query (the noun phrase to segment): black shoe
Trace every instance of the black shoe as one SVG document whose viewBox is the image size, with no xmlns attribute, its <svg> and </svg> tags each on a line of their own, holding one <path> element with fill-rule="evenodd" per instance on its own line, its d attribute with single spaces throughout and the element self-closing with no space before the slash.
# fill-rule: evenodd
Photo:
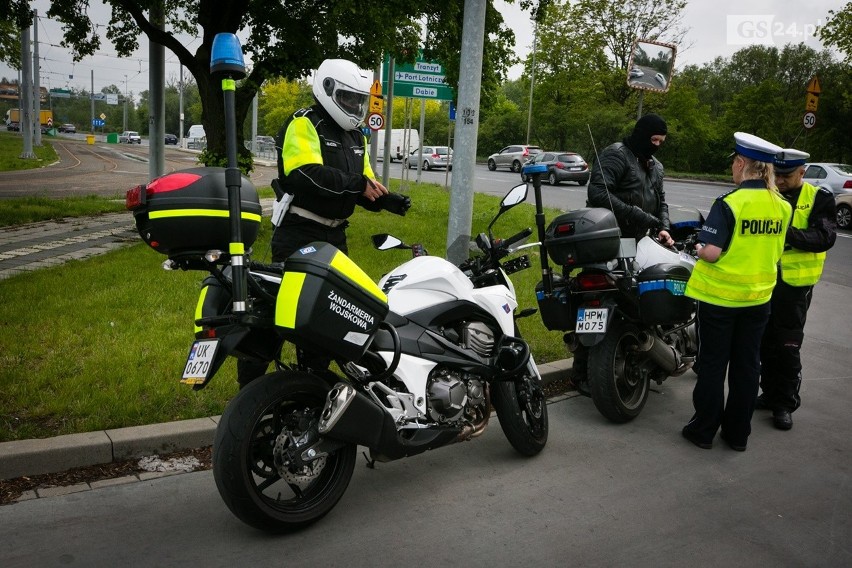
<svg viewBox="0 0 852 568">
<path fill-rule="evenodd" d="M 765 394 L 761 394 L 756 398 L 755 403 L 755 410 L 769 410 L 771 409 L 766 400 Z"/>
<path fill-rule="evenodd" d="M 686 425 L 682 430 L 682 436 L 698 447 L 702 449 L 712 449 L 712 442 L 703 442 L 698 439 L 695 434 L 690 431 Z"/>
<path fill-rule="evenodd" d="M 720 438 L 732 449 L 739 452 L 743 452 L 746 451 L 746 444 L 736 444 L 728 440 L 724 432 L 720 432 Z"/>
<path fill-rule="evenodd" d="M 775 410 L 773 413 L 773 423 L 776 428 L 782 430 L 790 430 L 793 425 L 792 417 L 790 412 L 786 410 Z"/>
</svg>

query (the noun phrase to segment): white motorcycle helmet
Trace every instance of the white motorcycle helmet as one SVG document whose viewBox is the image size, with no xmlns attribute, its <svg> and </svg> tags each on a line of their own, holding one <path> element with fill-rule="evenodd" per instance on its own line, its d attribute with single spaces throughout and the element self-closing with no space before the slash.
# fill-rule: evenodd
<svg viewBox="0 0 852 568">
<path fill-rule="evenodd" d="M 340 59 L 327 59 L 321 63 L 315 74 L 313 85 L 313 95 L 319 103 L 329 114 L 342 129 L 353 130 L 359 128 L 365 119 L 368 110 L 371 82 L 367 72 L 361 70 L 351 61 Z"/>
</svg>

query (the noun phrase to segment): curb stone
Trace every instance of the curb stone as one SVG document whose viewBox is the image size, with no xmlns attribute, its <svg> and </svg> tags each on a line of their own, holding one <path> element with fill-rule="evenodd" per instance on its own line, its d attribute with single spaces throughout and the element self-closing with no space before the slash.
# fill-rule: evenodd
<svg viewBox="0 0 852 568">
<path fill-rule="evenodd" d="M 214 416 L 173 422 L 59 436 L 51 438 L 5 442 L 0 443 L 0 480 L 20 477 L 62 472 L 72 468 L 90 466 L 143 457 L 151 455 L 198 448 L 212 445 L 220 416 Z M 567 359 L 538 365 L 544 384 L 568 377 L 571 373 L 571 360 Z M 39 489 L 39 497 L 44 493 Z"/>
</svg>

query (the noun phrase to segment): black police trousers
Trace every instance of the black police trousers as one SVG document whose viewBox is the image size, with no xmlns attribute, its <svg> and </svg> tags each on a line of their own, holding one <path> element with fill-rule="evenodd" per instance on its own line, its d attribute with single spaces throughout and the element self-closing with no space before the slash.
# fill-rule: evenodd
<svg viewBox="0 0 852 568">
<path fill-rule="evenodd" d="M 761 372 L 760 385 L 766 406 L 773 410 L 785 410 L 792 412 L 800 406 L 801 400 L 799 395 L 802 367 L 800 354 L 807 314 L 812 298 L 813 286 L 798 287 L 789 285 L 779 279 L 773 291 L 771 302 L 771 312 L 761 345 Z"/>
<path fill-rule="evenodd" d="M 711 444 L 720 427 L 730 445 L 746 445 L 751 429 L 750 423 L 758 390 L 760 374 L 760 344 L 770 311 L 770 302 L 757 306 L 730 308 L 699 301 L 697 325 L 699 347 L 698 358 L 698 378 L 693 393 L 694 414 L 686 427 L 696 440 Z M 727 375 L 728 394 L 725 400 L 725 385 Z"/>
</svg>

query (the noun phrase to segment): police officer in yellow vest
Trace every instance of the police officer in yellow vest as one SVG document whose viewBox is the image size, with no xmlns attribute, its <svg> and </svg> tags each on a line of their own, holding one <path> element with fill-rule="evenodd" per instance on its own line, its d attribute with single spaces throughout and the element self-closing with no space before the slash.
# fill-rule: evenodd
<svg viewBox="0 0 852 568">
<path fill-rule="evenodd" d="M 698 378 L 693 393 L 694 415 L 682 431 L 684 437 L 700 448 L 710 449 L 717 432 L 721 427 L 721 437 L 733 450 L 744 451 L 751 431 L 750 423 L 758 391 L 760 372 L 760 344 L 770 311 L 770 298 L 776 282 L 777 266 L 782 254 L 792 209 L 774 188 L 774 158 L 781 148 L 754 135 L 736 132 L 731 175 L 738 188 L 717 198 L 698 237 L 699 260 L 687 284 L 685 295 L 698 300 L 697 325 L 699 349 L 696 366 Z M 727 374 L 728 396 L 725 400 L 725 382 Z"/>
<path fill-rule="evenodd" d="M 773 410 L 773 424 L 777 429 L 790 430 L 793 424 L 791 414 L 800 406 L 801 364 L 800 353 L 807 313 L 812 297 L 813 287 L 821 276 L 827 250 L 836 242 L 836 216 L 835 199 L 831 192 L 803 182 L 806 160 L 810 157 L 807 153 L 793 149 L 784 149 L 775 158 L 776 184 L 781 195 L 793 208 L 792 222 L 786 233 L 786 244 L 778 272 L 778 279 L 771 298 L 771 314 L 761 344 L 761 393 L 755 407 Z"/>
</svg>

